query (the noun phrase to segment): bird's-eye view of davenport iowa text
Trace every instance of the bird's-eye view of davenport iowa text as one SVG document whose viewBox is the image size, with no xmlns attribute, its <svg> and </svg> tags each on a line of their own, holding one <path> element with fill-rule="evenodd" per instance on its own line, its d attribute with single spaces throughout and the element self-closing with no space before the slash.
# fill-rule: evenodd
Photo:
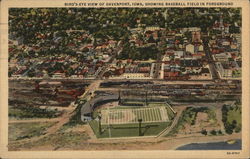
<svg viewBox="0 0 250 159">
<path fill-rule="evenodd" d="M 167 7 L 155 8 L 103 7 L 105 8 L 9 8 L 8 12 L 8 88 L 8 147 L 8 151 L 44 150 L 48 151 L 75 150 L 218 150 L 242 150 L 241 134 L 242 126 L 242 44 L 242 8 L 222 8 L 218 7 L 210 8 L 171 8 Z"/>
</svg>

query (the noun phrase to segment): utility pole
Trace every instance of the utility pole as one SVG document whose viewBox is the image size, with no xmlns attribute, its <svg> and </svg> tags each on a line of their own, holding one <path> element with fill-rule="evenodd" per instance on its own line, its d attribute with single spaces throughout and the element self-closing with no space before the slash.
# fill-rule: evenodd
<svg viewBox="0 0 250 159">
<path fill-rule="evenodd" d="M 141 131 L 141 127 L 142 119 L 138 119 L 139 125 L 139 136 L 142 136 Z"/>
<path fill-rule="evenodd" d="M 102 130 L 101 125 L 101 115 L 99 113 L 98 118 L 99 119 L 98 122 L 99 134 L 100 136 L 101 134 L 101 128 Z"/>
<path fill-rule="evenodd" d="M 118 102 L 120 105 L 121 101 L 121 91 L 119 90 Z"/>
</svg>

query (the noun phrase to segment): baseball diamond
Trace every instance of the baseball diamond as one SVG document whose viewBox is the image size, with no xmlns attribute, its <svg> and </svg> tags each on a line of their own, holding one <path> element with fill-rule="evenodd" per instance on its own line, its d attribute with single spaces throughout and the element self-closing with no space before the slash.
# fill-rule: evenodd
<svg viewBox="0 0 250 159">
<path fill-rule="evenodd" d="M 169 118 L 168 116 L 167 109 L 164 107 L 145 107 L 147 108 L 143 108 L 123 109 L 106 109 L 101 111 L 101 123 L 102 125 L 119 124 L 127 124 L 138 123 L 138 119 L 142 119 L 142 123 L 164 122 L 169 122 Z"/>
</svg>

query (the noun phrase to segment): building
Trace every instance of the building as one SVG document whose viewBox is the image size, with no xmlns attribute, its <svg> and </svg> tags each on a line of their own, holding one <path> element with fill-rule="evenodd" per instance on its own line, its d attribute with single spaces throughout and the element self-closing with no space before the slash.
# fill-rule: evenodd
<svg viewBox="0 0 250 159">
<path fill-rule="evenodd" d="M 192 32 L 192 42 L 201 42 L 201 35 L 199 31 L 196 31 Z"/>
<path fill-rule="evenodd" d="M 148 75 L 150 74 L 141 73 L 125 73 L 122 75 L 124 79 L 146 79 L 153 78 Z"/>
<path fill-rule="evenodd" d="M 194 45 L 193 44 L 189 44 L 187 45 L 186 46 L 186 52 L 188 52 L 192 54 L 194 54 L 195 50 Z"/>
<path fill-rule="evenodd" d="M 184 28 L 183 27 L 182 32 L 188 32 L 186 31 L 193 32 L 200 32 L 201 30 L 201 28 L 195 27 L 190 27 L 188 28 Z"/>
<path fill-rule="evenodd" d="M 231 54 L 229 53 L 219 53 L 221 54 L 216 54 L 212 55 L 215 61 L 220 61 L 220 62 L 224 61 L 228 61 L 229 58 L 231 58 Z"/>
<path fill-rule="evenodd" d="M 53 74 L 52 77 L 53 78 L 65 78 L 65 73 L 63 73 L 57 72 Z"/>
<path fill-rule="evenodd" d="M 216 65 L 217 71 L 218 69 L 219 74 L 221 77 L 222 78 L 231 78 L 232 76 L 233 71 L 231 69 L 227 68 L 225 68 L 223 64 L 221 62 L 217 62 Z"/>
</svg>

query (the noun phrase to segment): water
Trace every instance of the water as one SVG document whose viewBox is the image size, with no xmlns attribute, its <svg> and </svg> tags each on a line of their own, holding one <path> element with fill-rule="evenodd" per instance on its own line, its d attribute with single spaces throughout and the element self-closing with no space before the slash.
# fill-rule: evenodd
<svg viewBox="0 0 250 159">
<path fill-rule="evenodd" d="M 178 147 L 176 150 L 241 150 L 242 145 L 242 141 L 240 140 L 236 140 L 236 142 L 232 144 L 228 144 L 227 142 L 220 142 L 204 143 L 193 143 Z"/>
</svg>

